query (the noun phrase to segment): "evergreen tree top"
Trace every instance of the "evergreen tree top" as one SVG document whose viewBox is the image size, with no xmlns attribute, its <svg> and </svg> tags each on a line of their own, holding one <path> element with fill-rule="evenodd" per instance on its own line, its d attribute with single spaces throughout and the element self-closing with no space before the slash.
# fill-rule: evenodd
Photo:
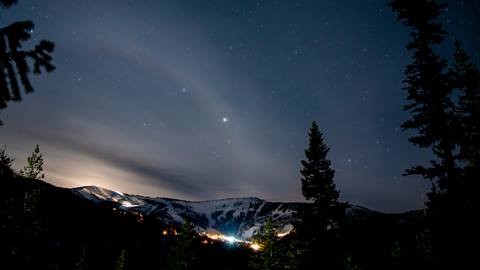
<svg viewBox="0 0 480 270">
<path fill-rule="evenodd" d="M 454 105 L 450 97 L 451 89 L 446 75 L 447 63 L 446 59 L 434 52 L 433 46 L 441 44 L 445 39 L 446 32 L 443 28 L 443 23 L 434 21 L 446 5 L 432 0 L 394 0 L 389 4 L 398 15 L 398 20 L 411 29 L 410 35 L 413 40 L 406 46 L 407 50 L 413 51 L 412 62 L 405 70 L 405 90 L 407 90 L 409 103 L 404 106 L 404 110 L 409 112 L 413 116 L 400 126 L 405 130 L 416 130 L 417 134 L 409 138 L 410 142 L 420 147 L 433 147 L 434 151 L 438 151 L 450 156 L 452 145 L 447 135 L 453 132 L 452 122 Z M 414 174 L 420 170 L 413 169 Z"/>
<path fill-rule="evenodd" d="M 313 121 L 309 133 L 309 145 L 305 152 L 306 159 L 301 161 L 303 168 L 301 171 L 302 177 L 302 191 L 305 198 L 316 203 L 328 205 L 334 204 L 338 198 L 338 192 L 333 181 L 335 171 L 331 167 L 331 162 L 327 159 L 327 155 L 330 149 L 326 145 L 323 139 L 323 135 L 319 130 L 318 126 L 315 121 Z"/>
<path fill-rule="evenodd" d="M 434 21 L 441 13 L 441 9 L 445 8 L 448 5 L 444 3 L 437 3 L 436 1 L 428 0 L 394 0 L 389 5 L 394 11 L 398 13 L 397 18 L 400 21 L 405 25 L 412 28 L 410 35 L 414 39 L 413 43 L 422 39 L 428 40 L 432 44 L 440 44 L 444 39 L 445 31 L 442 24 Z"/>
<path fill-rule="evenodd" d="M 25 93 L 32 93 L 34 90 L 29 77 L 33 69 L 33 74 L 40 74 L 43 68 L 47 73 L 52 71 L 56 68 L 52 63 L 52 58 L 51 54 L 54 49 L 54 43 L 46 40 L 42 40 L 30 50 L 23 50 L 22 45 L 31 38 L 34 26 L 33 22 L 29 21 L 18 21 L 4 27 L 0 28 L 0 110 L 5 109 L 10 101 L 22 101 L 22 94 L 21 96 L 22 85 Z M 8 8 L 18 2 L 15 0 L 0 0 L 0 8 Z"/>
<path fill-rule="evenodd" d="M 7 8 L 13 5 L 17 4 L 18 1 L 16 0 L 0 0 L 0 7 Z"/>
<path fill-rule="evenodd" d="M 20 170 L 19 174 L 24 177 L 27 178 L 33 178 L 35 179 L 39 178 L 43 179 L 44 178 L 43 167 L 44 164 L 42 152 L 41 154 L 40 150 L 38 144 L 37 144 L 32 154 L 27 158 L 27 162 L 26 166 L 22 169 Z"/>
</svg>

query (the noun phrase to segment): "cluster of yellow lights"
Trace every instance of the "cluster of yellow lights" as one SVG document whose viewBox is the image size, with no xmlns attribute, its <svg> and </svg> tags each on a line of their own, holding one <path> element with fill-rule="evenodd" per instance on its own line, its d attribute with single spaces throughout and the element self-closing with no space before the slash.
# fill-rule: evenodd
<svg viewBox="0 0 480 270">
<path fill-rule="evenodd" d="M 163 233 L 161 234 L 165 236 L 170 234 L 173 235 L 177 235 L 177 231 L 174 229 L 168 229 L 170 230 L 165 229 L 161 232 Z"/>
<path fill-rule="evenodd" d="M 249 241 L 238 239 L 232 236 L 226 236 L 222 234 L 217 234 L 205 232 L 203 232 L 199 235 L 202 235 L 208 237 L 208 238 L 213 240 L 222 241 L 230 243 L 241 243 L 245 244 L 251 248 L 252 249 L 256 251 L 262 248 L 261 247 L 258 243 L 257 243 Z"/>
<path fill-rule="evenodd" d="M 200 235 L 216 241 L 221 241 L 229 243 L 241 243 L 246 245 L 252 249 L 256 251 L 257 251 L 261 249 L 261 245 L 255 242 L 238 239 L 232 236 L 228 236 L 221 234 L 205 232 L 201 232 Z M 163 236 L 164 235 L 177 235 L 177 230 L 173 229 L 168 230 L 166 229 L 162 231 Z M 286 231 L 288 232 L 281 233 L 277 233 L 277 237 L 281 238 L 290 233 L 290 231 Z M 208 240 L 203 240 L 202 243 L 205 244 L 209 244 Z"/>
<path fill-rule="evenodd" d="M 248 246 L 251 246 L 249 247 L 256 251 L 260 249 L 261 248 L 259 244 L 255 243 L 252 243 Z"/>
<path fill-rule="evenodd" d="M 205 232 L 203 232 L 199 234 L 207 237 L 213 240 L 217 240 L 234 243 L 235 242 L 245 242 L 245 241 L 234 238 L 236 237 L 230 236 L 226 236 L 222 234 L 216 234 Z"/>
<path fill-rule="evenodd" d="M 281 238 L 289 234 L 291 232 L 289 231 L 282 233 L 277 233 L 277 237 Z"/>
</svg>

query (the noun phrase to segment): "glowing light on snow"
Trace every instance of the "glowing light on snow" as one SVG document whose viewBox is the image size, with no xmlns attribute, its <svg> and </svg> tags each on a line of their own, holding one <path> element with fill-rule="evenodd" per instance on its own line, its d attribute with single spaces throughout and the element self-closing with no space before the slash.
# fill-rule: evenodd
<svg viewBox="0 0 480 270">
<path fill-rule="evenodd" d="M 256 243 L 252 243 L 251 245 L 250 243 L 250 248 L 251 248 L 256 251 L 260 249 L 260 245 Z"/>
<path fill-rule="evenodd" d="M 226 242 L 230 244 L 237 243 L 245 244 L 247 246 L 255 251 L 256 251 L 262 248 L 259 244 L 249 241 L 238 239 L 232 236 L 226 236 L 221 234 L 217 234 L 205 232 L 203 232 L 199 234 L 208 237 L 209 239 Z"/>
<path fill-rule="evenodd" d="M 229 242 L 229 243 L 233 243 L 237 241 L 236 240 L 235 238 L 231 236 L 227 236 L 226 238 L 225 236 L 225 240 Z"/>
<path fill-rule="evenodd" d="M 277 237 L 281 237 L 280 238 L 285 236 L 289 234 L 291 232 L 289 231 L 282 233 L 277 233 Z"/>
<path fill-rule="evenodd" d="M 139 205 L 134 205 L 127 201 L 123 201 L 122 204 L 122 206 L 127 208 L 134 207 L 135 207 Z"/>
</svg>

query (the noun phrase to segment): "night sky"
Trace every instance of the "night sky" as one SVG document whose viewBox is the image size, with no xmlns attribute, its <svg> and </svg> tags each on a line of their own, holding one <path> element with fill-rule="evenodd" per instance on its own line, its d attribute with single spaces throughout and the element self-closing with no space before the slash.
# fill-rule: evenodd
<svg viewBox="0 0 480 270">
<path fill-rule="evenodd" d="M 47 181 L 56 185 L 70 187 L 96 185 L 128 193 L 199 200 L 246 196 L 255 196 L 274 201 L 302 201 L 299 169 L 310 124 L 315 119 L 331 149 L 329 156 L 336 171 L 336 183 L 344 200 L 378 210 L 393 212 L 422 207 L 430 183 L 417 177 L 402 177 L 403 170 L 414 164 L 427 162 L 430 154 L 413 146 L 407 141 L 409 134 L 398 127 L 409 116 L 401 110 L 406 98 L 402 88 L 403 70 L 410 60 L 405 48 L 408 41 L 408 29 L 397 22 L 386 1 L 205 1 L 45 1 L 21 1 L 16 7 L 1 11 L 1 25 L 18 20 L 33 20 L 36 26 L 33 37 L 55 41 L 54 63 L 58 69 L 47 75 L 35 76 L 33 83 L 36 91 L 1 112 L 0 142 L 16 160 L 16 169 L 22 166 L 37 142 L 45 156 Z M 480 59 L 480 1 L 456 1 L 445 10 L 443 18 L 450 33 L 447 45 L 440 50 L 447 56 L 451 50 L 451 39 L 459 38 L 476 60 Z"/>
</svg>

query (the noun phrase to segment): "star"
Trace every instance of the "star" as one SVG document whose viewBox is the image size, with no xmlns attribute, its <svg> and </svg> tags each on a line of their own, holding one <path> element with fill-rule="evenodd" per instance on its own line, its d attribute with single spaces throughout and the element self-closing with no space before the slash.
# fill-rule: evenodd
<svg viewBox="0 0 480 270">
<path fill-rule="evenodd" d="M 222 120 L 223 123 L 226 123 L 230 120 L 226 117 L 223 117 Z"/>
</svg>

